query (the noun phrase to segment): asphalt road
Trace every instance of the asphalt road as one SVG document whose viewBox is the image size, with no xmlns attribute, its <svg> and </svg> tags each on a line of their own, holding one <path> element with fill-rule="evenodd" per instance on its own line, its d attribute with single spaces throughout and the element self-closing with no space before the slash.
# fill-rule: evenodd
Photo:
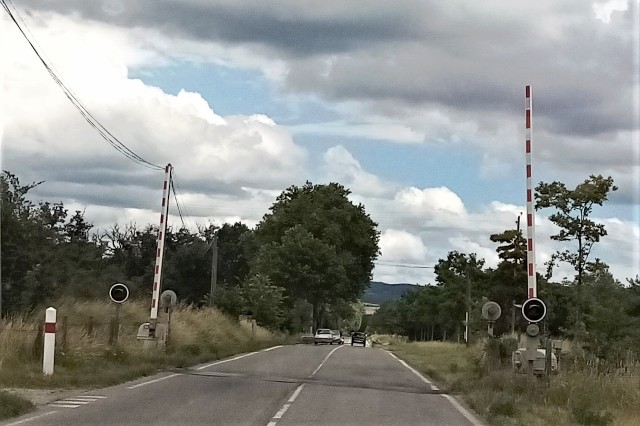
<svg viewBox="0 0 640 426">
<path fill-rule="evenodd" d="M 5 425 L 187 425 L 258 425 L 262 426 L 339 425 L 475 425 L 482 424 L 453 398 L 438 391 L 437 387 L 388 352 L 381 349 L 359 346 L 295 345 L 272 348 L 182 370 L 170 371 L 113 387 L 83 393 L 39 407 L 36 412 L 1 423 Z"/>
</svg>

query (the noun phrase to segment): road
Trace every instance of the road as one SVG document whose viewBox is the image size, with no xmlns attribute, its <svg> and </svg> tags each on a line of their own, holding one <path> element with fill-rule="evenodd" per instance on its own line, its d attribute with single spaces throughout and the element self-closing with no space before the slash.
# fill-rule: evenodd
<svg viewBox="0 0 640 426">
<path fill-rule="evenodd" d="M 171 371 L 108 388 L 86 392 L 48 404 L 25 416 L 5 421 L 2 425 L 151 425 L 255 425 L 266 426 L 337 425 L 475 425 L 482 424 L 452 397 L 439 392 L 436 386 L 387 351 L 377 348 L 344 345 L 338 346 L 291 345 L 274 347 L 191 368 Z"/>
</svg>

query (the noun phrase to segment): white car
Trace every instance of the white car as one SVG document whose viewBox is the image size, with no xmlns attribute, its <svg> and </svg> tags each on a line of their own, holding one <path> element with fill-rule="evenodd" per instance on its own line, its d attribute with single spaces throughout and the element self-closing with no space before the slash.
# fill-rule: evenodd
<svg viewBox="0 0 640 426">
<path fill-rule="evenodd" d="M 334 335 L 330 329 L 322 329 L 322 328 L 317 330 L 314 336 L 314 344 L 316 345 L 320 343 L 331 344 L 333 344 Z"/>
<path fill-rule="evenodd" d="M 344 339 L 342 335 L 342 332 L 338 330 L 332 330 L 333 335 L 333 339 L 332 343 L 338 343 L 336 344 L 341 345 L 344 343 Z"/>
</svg>

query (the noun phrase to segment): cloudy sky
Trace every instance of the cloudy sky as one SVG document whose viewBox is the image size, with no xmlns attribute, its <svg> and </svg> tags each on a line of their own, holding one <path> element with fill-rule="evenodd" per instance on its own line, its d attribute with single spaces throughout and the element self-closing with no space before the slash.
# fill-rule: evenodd
<svg viewBox="0 0 640 426">
<path fill-rule="evenodd" d="M 592 216 L 610 232 L 592 253 L 609 264 L 615 277 L 623 281 L 640 273 L 640 159 L 638 57 L 639 0 L 540 0 L 535 2 L 394 0 L 256 1 L 238 0 L 12 0 L 19 21 L 46 61 L 86 107 L 109 131 L 145 160 L 158 165 L 172 164 L 187 225 L 243 221 L 253 227 L 283 189 L 293 184 L 339 182 L 351 189 L 353 202 L 361 202 L 381 228 L 381 254 L 373 279 L 394 283 L 433 283 L 433 269 L 409 266 L 432 266 L 453 250 L 478 254 L 490 266 L 497 265 L 496 246 L 488 240 L 491 234 L 514 228 L 519 214 L 525 212 L 524 87 L 532 84 L 534 109 L 533 158 L 534 182 L 559 180 L 571 188 L 595 173 L 613 177 L 619 189 L 603 207 L 596 207 Z M 17 174 L 23 183 L 46 180 L 33 194 L 33 198 L 64 202 L 70 210 L 83 210 L 98 229 L 134 222 L 141 226 L 158 221 L 163 173 L 143 167 L 120 155 L 91 128 L 54 82 L 7 14 L 2 11 L 2 168 Z M 551 211 L 538 211 L 536 236 L 539 273 L 558 245 L 548 237 L 557 231 L 547 218 Z M 563 265 L 553 278 L 572 277 L 571 269 Z M 169 224 L 182 225 L 174 209 Z"/>
</svg>

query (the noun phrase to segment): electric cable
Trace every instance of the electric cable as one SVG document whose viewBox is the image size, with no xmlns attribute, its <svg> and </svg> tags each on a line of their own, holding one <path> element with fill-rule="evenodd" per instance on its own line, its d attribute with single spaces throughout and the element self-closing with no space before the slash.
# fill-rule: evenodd
<svg viewBox="0 0 640 426">
<path fill-rule="evenodd" d="M 116 150 L 132 161 L 142 166 L 156 170 L 164 170 L 162 166 L 149 162 L 129 148 L 109 131 L 82 103 L 66 84 L 60 79 L 56 73 L 39 52 L 35 45 L 35 38 L 31 39 L 20 24 L 9 7 L 8 2 L 12 6 L 21 22 L 26 23 L 20 15 L 11 0 L 0 0 L 4 9 L 32 49 L 48 73 L 54 81 L 62 90 L 65 95 L 88 123 L 92 127 L 96 130 L 98 134 Z M 25 24 L 24 27 L 30 32 Z"/>
</svg>

